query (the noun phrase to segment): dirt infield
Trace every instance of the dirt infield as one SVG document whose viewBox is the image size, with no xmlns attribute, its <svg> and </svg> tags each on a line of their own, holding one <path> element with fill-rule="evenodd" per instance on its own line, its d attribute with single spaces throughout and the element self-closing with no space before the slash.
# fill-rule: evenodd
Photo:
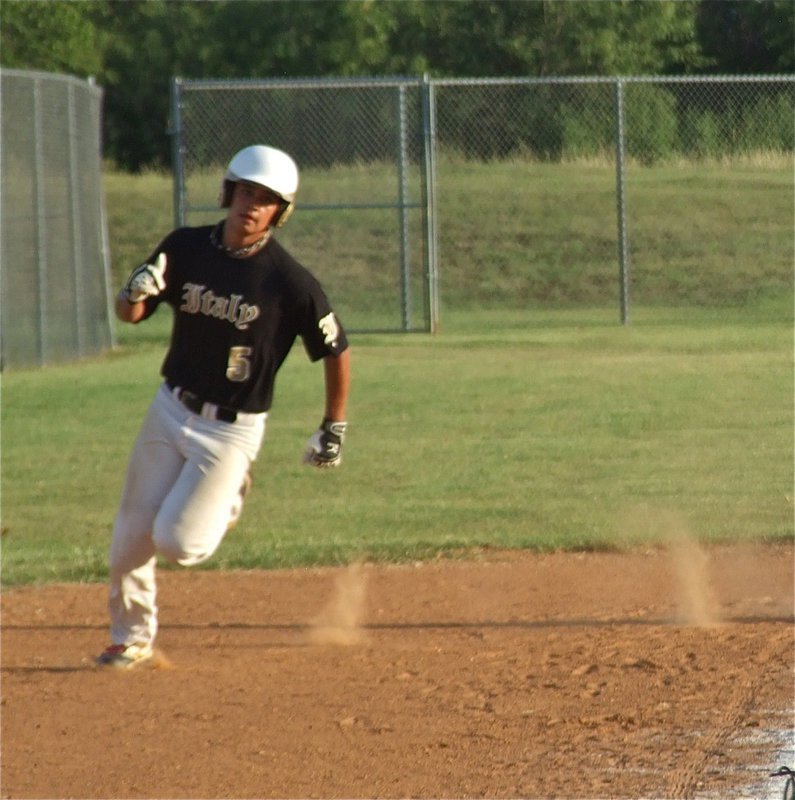
<svg viewBox="0 0 795 800">
<path fill-rule="evenodd" d="M 104 585 L 66 585 L 5 591 L 2 598 L 2 798 L 659 798 L 763 797 L 793 734 L 793 546 L 718 547 L 705 553 L 694 547 L 627 554 L 570 554 L 482 553 L 466 561 L 441 561 L 419 565 L 229 573 L 160 570 L 161 657 L 156 667 L 123 674 L 93 666 L 93 658 L 107 643 Z"/>
</svg>

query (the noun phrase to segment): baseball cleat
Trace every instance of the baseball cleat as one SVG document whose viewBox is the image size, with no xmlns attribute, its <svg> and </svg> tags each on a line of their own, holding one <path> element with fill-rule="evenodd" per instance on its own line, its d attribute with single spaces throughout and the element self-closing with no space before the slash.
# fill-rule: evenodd
<svg viewBox="0 0 795 800">
<path fill-rule="evenodd" d="M 120 669 L 129 669 L 151 660 L 154 654 L 152 646 L 148 644 L 141 643 L 137 644 L 123 645 L 116 644 L 109 646 L 97 659 L 97 664 L 101 666 L 108 666 Z"/>
</svg>

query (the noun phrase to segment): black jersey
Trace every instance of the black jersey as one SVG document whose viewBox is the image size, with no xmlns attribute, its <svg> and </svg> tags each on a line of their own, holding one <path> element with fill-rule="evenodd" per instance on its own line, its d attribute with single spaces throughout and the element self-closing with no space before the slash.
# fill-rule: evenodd
<svg viewBox="0 0 795 800">
<path fill-rule="evenodd" d="M 348 347 L 345 331 L 337 319 L 319 282 L 272 237 L 256 255 L 242 259 L 230 257 L 211 243 L 212 226 L 177 229 L 167 236 L 151 255 L 150 264 L 160 251 L 167 254 L 166 289 L 158 296 L 146 299 L 146 318 L 164 301 L 175 310 L 170 347 L 160 372 L 170 384 L 187 388 L 205 401 L 247 412 L 264 412 L 272 406 L 275 375 L 299 335 L 312 361 L 341 353 Z"/>
</svg>

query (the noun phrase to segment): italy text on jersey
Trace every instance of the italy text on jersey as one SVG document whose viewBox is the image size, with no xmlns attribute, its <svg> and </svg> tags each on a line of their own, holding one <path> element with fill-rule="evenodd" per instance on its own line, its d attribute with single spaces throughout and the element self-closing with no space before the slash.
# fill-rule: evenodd
<svg viewBox="0 0 795 800">
<path fill-rule="evenodd" d="M 179 310 L 191 314 L 199 314 L 229 321 L 239 330 L 244 330 L 248 328 L 250 323 L 259 317 L 261 312 L 259 306 L 243 303 L 241 295 L 233 294 L 229 297 L 216 295 L 210 290 L 205 291 L 206 286 L 189 283 L 184 283 L 183 287 L 184 291 L 182 296 L 183 302 Z"/>
</svg>

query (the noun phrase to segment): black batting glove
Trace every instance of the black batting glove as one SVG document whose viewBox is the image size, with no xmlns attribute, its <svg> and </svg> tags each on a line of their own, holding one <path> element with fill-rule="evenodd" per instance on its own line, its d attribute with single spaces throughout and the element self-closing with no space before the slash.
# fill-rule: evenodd
<svg viewBox="0 0 795 800">
<path fill-rule="evenodd" d="M 337 467 L 342 461 L 342 446 L 347 428 L 347 422 L 324 419 L 319 428 L 308 440 L 304 457 L 303 463 L 320 468 Z"/>
</svg>

